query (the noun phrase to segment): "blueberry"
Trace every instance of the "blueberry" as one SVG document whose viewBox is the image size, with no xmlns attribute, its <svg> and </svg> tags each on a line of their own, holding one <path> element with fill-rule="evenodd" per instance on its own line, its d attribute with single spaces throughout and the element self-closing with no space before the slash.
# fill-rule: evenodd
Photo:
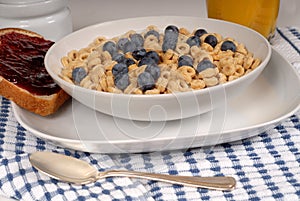
<svg viewBox="0 0 300 201">
<path fill-rule="evenodd" d="M 125 44 L 130 40 L 127 38 L 120 38 L 117 43 L 117 48 L 122 51 L 124 51 L 124 49 L 123 49 Z"/>
<path fill-rule="evenodd" d="M 221 46 L 221 50 L 223 51 L 230 50 L 234 52 L 236 52 L 236 45 L 231 41 L 224 41 Z"/>
<path fill-rule="evenodd" d="M 160 58 L 157 52 L 155 51 L 149 51 L 145 54 L 145 58 L 146 57 L 153 59 L 155 62 L 156 63 L 158 64 L 160 59 Z"/>
<path fill-rule="evenodd" d="M 117 54 L 117 47 L 115 43 L 111 41 L 109 41 L 105 43 L 102 48 L 104 52 L 105 51 L 108 51 L 112 57 L 116 52 Z"/>
<path fill-rule="evenodd" d="M 147 65 L 146 69 L 145 67 L 145 72 L 149 72 L 154 79 L 155 80 L 157 80 L 159 78 L 160 74 L 160 67 L 158 67 L 158 66 L 154 64 L 149 64 L 151 65 Z"/>
<path fill-rule="evenodd" d="M 133 59 L 129 58 L 125 58 L 124 54 L 119 53 L 117 54 L 113 57 L 113 60 L 119 63 L 122 63 L 126 65 L 127 67 L 133 64 L 135 64 L 135 61 Z M 115 67 L 118 68 L 122 66 L 120 66 Z"/>
<path fill-rule="evenodd" d="M 135 45 L 132 41 L 129 41 L 125 43 L 123 47 L 123 52 L 125 53 L 130 52 L 134 52 L 132 51 L 136 50 L 136 46 Z"/>
<path fill-rule="evenodd" d="M 73 69 L 72 74 L 72 78 L 75 84 L 79 84 L 87 75 L 87 74 L 86 70 L 82 67 L 77 67 Z"/>
<path fill-rule="evenodd" d="M 136 34 L 131 34 L 130 37 L 131 42 L 133 42 L 135 44 L 136 48 L 142 48 L 144 44 L 144 39 L 141 34 L 135 33 Z"/>
<path fill-rule="evenodd" d="M 165 52 L 169 49 L 175 50 L 178 39 L 179 31 L 177 27 L 173 25 L 170 25 L 166 27 L 164 33 L 164 37 L 162 46 L 162 50 Z"/>
<path fill-rule="evenodd" d="M 196 36 L 200 37 L 205 34 L 207 34 L 207 31 L 204 29 L 197 29 L 194 34 Z"/>
<path fill-rule="evenodd" d="M 179 32 L 178 26 L 177 28 L 175 25 L 174 25 L 170 25 L 166 27 L 165 30 L 165 31 L 170 32 L 180 33 Z"/>
<path fill-rule="evenodd" d="M 129 66 L 135 64 L 135 61 L 133 59 L 129 58 L 125 58 L 123 61 L 123 63 L 125 63 L 128 68 Z"/>
<path fill-rule="evenodd" d="M 125 74 L 117 74 L 119 75 L 115 76 L 114 81 L 115 85 L 118 89 L 123 90 L 127 88 L 130 83 L 129 77 L 128 73 L 123 73 Z"/>
<path fill-rule="evenodd" d="M 201 41 L 199 37 L 197 36 L 192 36 L 188 38 L 186 42 L 190 47 L 195 46 L 199 47 L 201 45 Z"/>
<path fill-rule="evenodd" d="M 112 60 L 117 61 L 115 62 L 122 63 L 124 61 L 125 57 L 125 55 L 121 53 L 117 53 L 113 55 Z"/>
<path fill-rule="evenodd" d="M 178 67 L 185 66 L 189 66 L 193 67 L 193 60 L 190 56 L 184 55 L 183 55 L 179 57 L 178 60 Z"/>
<path fill-rule="evenodd" d="M 152 75 L 148 72 L 144 71 L 143 73 L 139 74 L 137 81 L 138 85 L 139 88 L 143 91 L 149 90 L 154 88 L 155 84 L 155 81 Z"/>
<path fill-rule="evenodd" d="M 147 53 L 145 49 L 143 47 L 142 49 L 138 49 L 133 51 L 132 54 L 133 58 L 137 60 L 139 60 L 143 58 L 146 54 Z"/>
<path fill-rule="evenodd" d="M 138 66 L 146 65 L 155 64 L 156 64 L 155 60 L 151 59 L 153 58 L 148 57 L 144 57 L 139 61 Z"/>
<path fill-rule="evenodd" d="M 216 67 L 210 60 L 206 58 L 207 59 L 203 59 L 197 66 L 197 71 L 200 72 L 209 68 L 214 68 Z"/>
<path fill-rule="evenodd" d="M 217 44 L 218 43 L 217 38 L 213 35 L 208 35 L 204 40 L 204 42 L 209 44 L 214 48 Z"/>
<path fill-rule="evenodd" d="M 114 65 L 112 69 L 112 72 L 114 76 L 117 76 L 119 74 L 123 74 L 128 73 L 128 68 L 126 64 L 124 63 L 118 63 Z"/>
<path fill-rule="evenodd" d="M 160 36 L 159 32 L 158 32 L 154 30 L 149 30 L 146 34 L 145 32 L 144 38 L 146 39 L 148 36 L 153 35 L 158 39 L 159 42 L 159 36 Z"/>
</svg>

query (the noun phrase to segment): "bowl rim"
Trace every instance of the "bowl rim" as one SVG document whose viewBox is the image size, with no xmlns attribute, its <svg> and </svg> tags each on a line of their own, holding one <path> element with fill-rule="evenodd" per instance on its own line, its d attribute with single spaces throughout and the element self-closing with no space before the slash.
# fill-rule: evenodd
<svg viewBox="0 0 300 201">
<path fill-rule="evenodd" d="M 48 72 L 55 82 L 57 82 L 57 80 L 73 90 L 78 90 L 81 92 L 87 92 L 94 95 L 100 94 L 104 96 L 127 97 L 139 99 L 151 97 L 151 99 L 165 97 L 165 98 L 177 96 L 176 97 L 186 96 L 188 94 L 200 95 L 212 91 L 210 90 L 216 91 L 222 88 L 227 88 L 231 86 L 244 81 L 255 72 L 260 70 L 261 66 L 266 66 L 270 60 L 272 51 L 272 48 L 268 40 L 258 32 L 245 26 L 235 23 L 217 19 L 209 18 L 198 17 L 188 16 L 175 16 L 169 15 L 167 16 L 151 16 L 141 17 L 127 18 L 109 21 L 104 22 L 91 25 L 88 26 L 73 32 L 62 38 L 56 42 L 50 47 L 45 56 L 45 67 Z M 215 86 L 209 87 L 202 89 L 183 92 L 178 92 L 166 94 L 135 94 L 115 93 L 99 91 L 85 88 L 68 82 L 64 80 L 57 74 L 50 70 L 47 64 L 48 59 L 49 61 L 49 56 L 52 51 L 63 42 L 65 38 L 78 34 L 87 30 L 93 29 L 99 26 L 103 26 L 108 25 L 112 23 L 122 23 L 123 21 L 134 20 L 140 20 L 152 18 L 165 18 L 163 17 L 171 18 L 202 19 L 200 20 L 214 21 L 226 24 L 230 24 L 232 26 L 237 26 L 247 30 L 261 37 L 267 46 L 267 54 L 265 58 L 259 65 L 259 66 L 249 73 L 242 76 L 237 79 L 229 81 L 225 83 L 219 84 Z"/>
</svg>

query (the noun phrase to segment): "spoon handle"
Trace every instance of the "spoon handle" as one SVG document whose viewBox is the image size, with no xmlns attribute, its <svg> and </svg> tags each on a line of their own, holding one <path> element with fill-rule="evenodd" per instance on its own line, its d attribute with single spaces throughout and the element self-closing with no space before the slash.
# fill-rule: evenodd
<svg viewBox="0 0 300 201">
<path fill-rule="evenodd" d="M 208 177 L 186 176 L 171 175 L 141 172 L 133 171 L 121 170 L 109 170 L 111 171 L 101 172 L 98 174 L 99 178 L 105 177 L 118 176 L 147 179 L 152 180 L 166 182 L 174 184 L 179 184 L 188 186 L 204 188 L 216 190 L 232 190 L 234 189 L 236 184 L 236 180 L 232 177 L 225 177 L 221 176 L 215 177 Z"/>
</svg>

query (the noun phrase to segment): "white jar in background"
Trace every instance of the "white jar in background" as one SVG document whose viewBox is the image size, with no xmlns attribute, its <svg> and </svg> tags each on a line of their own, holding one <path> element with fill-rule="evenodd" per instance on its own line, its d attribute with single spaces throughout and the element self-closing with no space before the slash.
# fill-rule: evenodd
<svg viewBox="0 0 300 201">
<path fill-rule="evenodd" d="M 71 13 L 68 5 L 70 0 L 0 0 L 0 28 L 15 27 L 21 28 L 33 31 L 43 36 L 47 39 L 54 41 L 58 40 L 64 36 L 72 32 L 73 29 Z"/>
</svg>

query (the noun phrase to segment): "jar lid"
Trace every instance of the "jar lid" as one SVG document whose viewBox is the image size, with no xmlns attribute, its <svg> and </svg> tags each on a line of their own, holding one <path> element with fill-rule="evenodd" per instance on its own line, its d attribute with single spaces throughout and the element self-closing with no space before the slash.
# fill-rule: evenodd
<svg viewBox="0 0 300 201">
<path fill-rule="evenodd" d="M 68 6 L 69 0 L 0 0 L 0 17 L 3 17 L 7 19 L 21 19 L 34 17 L 41 16 L 45 16 L 58 11 L 61 10 L 67 6 Z"/>
<path fill-rule="evenodd" d="M 43 0 L 0 0 L 0 4 L 10 4 L 14 5 L 27 4 L 36 3 L 43 2 Z"/>
</svg>

